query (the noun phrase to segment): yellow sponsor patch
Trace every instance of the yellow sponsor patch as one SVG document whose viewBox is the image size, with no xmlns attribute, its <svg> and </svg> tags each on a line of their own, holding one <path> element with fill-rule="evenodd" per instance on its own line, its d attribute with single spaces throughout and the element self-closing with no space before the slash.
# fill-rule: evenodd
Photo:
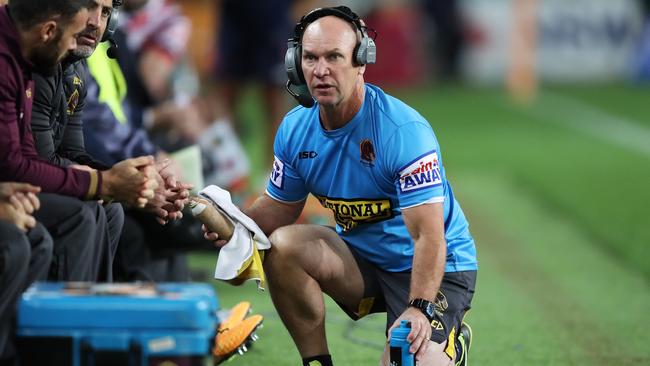
<svg viewBox="0 0 650 366">
<path fill-rule="evenodd" d="M 353 200 L 333 199 L 326 197 L 316 196 L 322 206 L 332 210 L 336 223 L 342 227 L 345 232 L 355 228 L 361 223 L 370 223 L 388 219 L 393 216 L 390 202 L 388 199 L 378 200 Z"/>
</svg>

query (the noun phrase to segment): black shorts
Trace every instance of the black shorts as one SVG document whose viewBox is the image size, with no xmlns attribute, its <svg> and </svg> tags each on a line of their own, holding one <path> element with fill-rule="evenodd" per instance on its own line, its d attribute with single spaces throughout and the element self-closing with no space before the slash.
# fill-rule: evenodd
<svg viewBox="0 0 650 366">
<path fill-rule="evenodd" d="M 352 319 L 357 320 L 370 313 L 387 312 L 386 331 L 404 311 L 408 305 L 411 272 L 389 272 L 382 270 L 360 257 L 353 248 L 350 248 L 360 269 L 364 283 L 364 295 L 358 309 L 348 309 L 339 303 L 339 305 Z M 445 272 L 435 303 L 435 314 L 432 323 L 432 331 L 431 340 L 440 344 L 449 339 L 448 346 L 453 345 L 465 313 L 470 309 L 476 281 L 476 271 Z"/>
<path fill-rule="evenodd" d="M 286 81 L 287 77 L 284 65 L 284 58 L 287 47 L 287 39 L 291 37 L 294 24 L 290 17 L 293 0 L 256 1 L 224 0 L 220 9 L 221 15 L 217 57 L 215 57 L 214 74 L 217 81 L 258 82 L 268 85 L 283 86 Z"/>
</svg>

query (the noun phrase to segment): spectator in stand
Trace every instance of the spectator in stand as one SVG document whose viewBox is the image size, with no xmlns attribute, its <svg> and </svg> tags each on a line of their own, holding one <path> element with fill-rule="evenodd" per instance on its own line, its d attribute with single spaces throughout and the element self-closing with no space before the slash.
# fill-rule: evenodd
<svg viewBox="0 0 650 366">
<path fill-rule="evenodd" d="M 247 159 L 242 159 L 243 149 L 229 124 L 216 121 L 207 100 L 199 95 L 199 78 L 188 62 L 187 45 L 191 29 L 190 23 L 175 0 L 149 0 L 145 1 L 130 1 L 125 4 L 126 13 L 116 34 L 116 40 L 125 46 L 118 49 L 118 59 L 128 90 L 126 97 L 129 103 L 129 123 L 137 127 L 144 127 L 152 140 L 165 151 L 175 151 L 197 143 L 201 152 L 201 168 L 206 181 L 228 187 L 246 182 L 249 171 Z"/>
<path fill-rule="evenodd" d="M 273 137 L 289 105 L 283 91 L 286 81 L 284 70 L 284 56 L 287 42 L 292 30 L 292 10 L 295 0 L 272 0 L 266 1 L 244 0 L 222 0 L 219 12 L 219 37 L 215 60 L 215 103 L 218 107 L 217 113 L 221 118 L 241 126 L 240 116 L 235 114 L 247 83 L 259 85 L 261 89 L 265 120 L 263 128 L 267 129 L 265 144 L 267 148 L 273 147 Z"/>
<path fill-rule="evenodd" d="M 462 24 L 458 2 L 457 0 L 433 0 L 429 1 L 423 1 L 422 7 L 425 15 L 430 21 L 424 24 L 431 24 L 433 29 L 430 30 L 433 46 L 432 53 L 437 65 L 436 75 L 439 79 L 448 81 L 456 79 L 459 75 L 460 60 L 463 44 Z"/>
</svg>

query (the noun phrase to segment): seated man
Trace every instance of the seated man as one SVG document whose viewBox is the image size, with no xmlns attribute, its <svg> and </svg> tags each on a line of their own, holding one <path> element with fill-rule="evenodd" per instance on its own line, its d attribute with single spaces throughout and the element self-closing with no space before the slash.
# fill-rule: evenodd
<svg viewBox="0 0 650 366">
<path fill-rule="evenodd" d="M 15 355 L 15 351 L 12 340 L 14 331 L 13 326 L 16 313 L 16 302 L 24 290 L 32 283 L 37 280 L 45 280 L 50 263 L 53 243 L 51 237 L 42 225 L 36 222 L 32 214 L 41 205 L 35 194 L 39 192 L 39 188 L 28 184 L 4 182 L 0 182 L 0 365 L 10 364 Z"/>
</svg>

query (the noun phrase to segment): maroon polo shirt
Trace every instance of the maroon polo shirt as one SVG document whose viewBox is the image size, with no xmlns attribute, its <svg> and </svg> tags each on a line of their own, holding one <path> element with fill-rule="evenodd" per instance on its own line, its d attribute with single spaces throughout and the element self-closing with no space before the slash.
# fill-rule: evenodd
<svg viewBox="0 0 650 366">
<path fill-rule="evenodd" d="M 36 150 L 31 129 L 31 119 L 34 90 L 32 75 L 33 64 L 23 57 L 17 28 L 10 16 L 7 6 L 0 6 L 0 181 L 10 181 L 25 182 L 41 187 L 42 191 L 52 193 L 89 199 L 97 197 L 101 187 L 101 175 L 96 171 L 90 172 L 53 165 L 39 157 Z"/>
</svg>

